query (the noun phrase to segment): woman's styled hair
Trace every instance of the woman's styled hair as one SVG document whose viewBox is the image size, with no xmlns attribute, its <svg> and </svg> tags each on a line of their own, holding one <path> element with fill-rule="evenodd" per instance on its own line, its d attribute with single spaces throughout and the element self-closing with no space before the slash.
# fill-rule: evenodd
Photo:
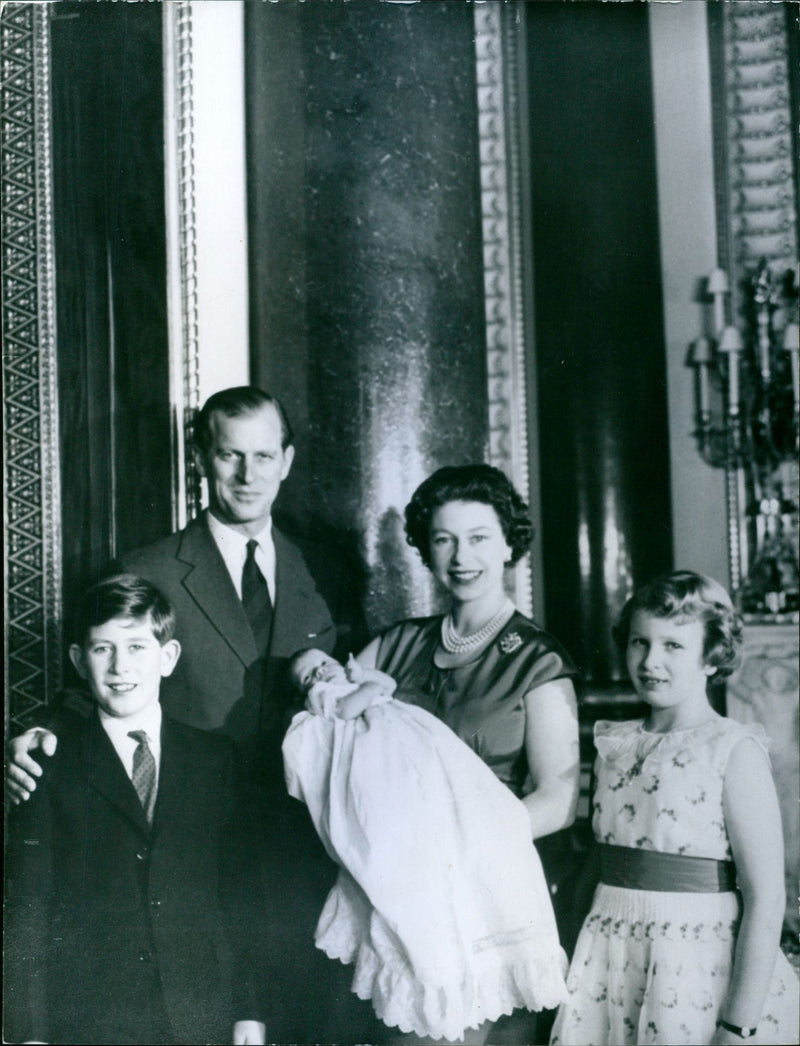
<svg viewBox="0 0 800 1046">
<path fill-rule="evenodd" d="M 662 618 L 674 618 L 681 622 L 700 621 L 704 627 L 703 655 L 705 664 L 716 668 L 716 678 L 724 678 L 731 675 L 739 664 L 743 639 L 743 622 L 724 587 L 714 579 L 691 571 L 681 570 L 659 576 L 638 589 L 625 605 L 612 634 L 624 658 L 627 646 L 633 614 L 640 610 Z"/>
<path fill-rule="evenodd" d="M 75 641 L 80 645 L 85 644 L 90 628 L 102 625 L 116 617 L 138 619 L 149 618 L 153 634 L 161 645 L 173 638 L 175 633 L 175 614 L 171 604 L 158 588 L 145 579 L 133 574 L 118 574 L 102 580 L 89 589 L 80 606 L 74 625 Z"/>
<path fill-rule="evenodd" d="M 447 466 L 436 471 L 417 488 L 405 510 L 405 524 L 407 543 L 418 550 L 426 567 L 431 565 L 429 548 L 431 517 L 437 508 L 454 501 L 480 502 L 491 506 L 495 510 L 506 541 L 511 550 L 511 564 L 516 563 L 528 549 L 533 535 L 533 528 L 528 513 L 528 507 L 505 474 L 497 468 L 486 464 L 469 464 L 461 466 Z"/>
<path fill-rule="evenodd" d="M 283 405 L 277 398 L 255 386 L 241 386 L 224 389 L 210 396 L 195 417 L 193 424 L 193 434 L 195 445 L 203 455 L 209 452 L 213 439 L 211 423 L 214 414 L 220 414 L 229 418 L 245 416 L 256 412 L 266 405 L 270 405 L 274 407 L 278 415 L 281 427 L 281 443 L 283 451 L 293 443 L 293 432 Z"/>
</svg>

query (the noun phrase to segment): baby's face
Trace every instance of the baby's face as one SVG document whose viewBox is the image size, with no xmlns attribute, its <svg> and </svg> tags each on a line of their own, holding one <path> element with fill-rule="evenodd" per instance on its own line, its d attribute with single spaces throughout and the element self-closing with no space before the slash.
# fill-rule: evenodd
<svg viewBox="0 0 800 1046">
<path fill-rule="evenodd" d="M 346 682 L 347 680 L 344 667 L 324 652 L 319 650 L 309 650 L 295 661 L 292 671 L 292 678 L 295 685 L 305 694 L 313 684 L 319 682 Z"/>
</svg>

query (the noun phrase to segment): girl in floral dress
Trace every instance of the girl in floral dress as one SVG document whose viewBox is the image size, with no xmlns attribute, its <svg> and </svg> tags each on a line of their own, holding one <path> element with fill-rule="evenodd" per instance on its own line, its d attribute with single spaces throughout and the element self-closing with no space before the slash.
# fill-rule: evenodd
<svg viewBox="0 0 800 1046">
<path fill-rule="evenodd" d="M 743 627 L 725 590 L 710 578 L 683 570 L 660 578 L 638 591 L 626 605 L 616 632 L 634 687 L 651 709 L 642 721 L 596 723 L 595 738 L 597 753 L 593 828 L 599 851 L 600 882 L 578 940 L 568 976 L 569 999 L 558 1012 L 550 1043 L 566 1046 L 582 1044 L 663 1044 L 798 1043 L 798 979 L 778 946 L 785 903 L 781 821 L 762 728 L 731 721 L 713 711 L 706 694 L 708 679 L 729 676 L 738 662 Z"/>
</svg>

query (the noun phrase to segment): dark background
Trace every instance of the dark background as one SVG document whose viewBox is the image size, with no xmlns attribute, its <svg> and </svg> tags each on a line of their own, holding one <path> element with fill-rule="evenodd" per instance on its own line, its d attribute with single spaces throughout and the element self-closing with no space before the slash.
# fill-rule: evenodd
<svg viewBox="0 0 800 1046">
<path fill-rule="evenodd" d="M 461 3 L 393 5 L 359 0 L 346 4 L 247 4 L 245 25 L 252 378 L 283 397 L 297 430 L 297 461 L 279 504 L 286 523 L 334 540 L 351 562 L 374 628 L 407 613 L 412 583 L 397 510 L 386 507 L 387 482 L 402 506 L 419 480 L 403 463 L 421 460 L 426 473 L 443 464 L 482 459 L 487 451 L 488 419 L 478 140 L 472 7 Z M 546 626 L 564 642 L 593 681 L 621 679 L 608 628 L 632 585 L 671 565 L 668 442 L 647 4 L 526 4 L 527 95 L 534 316 L 528 366 L 535 369 L 541 498 Z M 108 558 L 167 533 L 171 527 L 160 4 L 61 4 L 52 24 L 53 118 L 65 606 Z"/>
</svg>

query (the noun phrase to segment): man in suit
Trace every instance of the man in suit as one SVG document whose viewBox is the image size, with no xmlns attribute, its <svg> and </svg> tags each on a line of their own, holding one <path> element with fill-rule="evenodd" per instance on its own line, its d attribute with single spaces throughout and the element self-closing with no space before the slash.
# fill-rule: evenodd
<svg viewBox="0 0 800 1046">
<path fill-rule="evenodd" d="M 203 729 L 222 732 L 236 740 L 248 772 L 271 778 L 281 773 L 279 745 L 286 723 L 289 688 L 285 676 L 288 658 L 300 648 L 311 646 L 342 654 L 363 640 L 352 577 L 342 570 L 340 560 L 309 543 L 296 543 L 272 524 L 272 506 L 294 460 L 293 434 L 284 409 L 276 398 L 255 387 L 242 386 L 212 394 L 195 419 L 194 437 L 197 466 L 208 484 L 209 508 L 179 532 L 122 556 L 113 569 L 133 572 L 155 583 L 175 607 L 183 653 L 174 675 L 165 681 L 162 697 L 164 707 L 176 720 Z M 48 755 L 53 743 L 41 733 L 30 732 L 12 743 L 7 789 L 12 800 L 26 799 L 42 769 L 27 755 L 41 747 Z"/>
<path fill-rule="evenodd" d="M 334 556 L 327 558 L 309 543 L 297 544 L 272 524 L 272 506 L 294 460 L 293 434 L 281 402 L 259 389 L 248 386 L 224 390 L 210 397 L 196 418 L 194 433 L 198 469 L 207 481 L 210 508 L 182 531 L 122 557 L 119 565 L 158 584 L 175 606 L 183 650 L 181 662 L 163 690 L 164 708 L 183 723 L 229 734 L 238 744 L 250 773 L 280 774 L 279 744 L 287 723 L 289 689 L 285 675 L 288 658 L 299 648 L 318 645 L 330 653 L 350 641 L 354 585 Z M 252 625 L 253 604 L 260 605 L 260 619 Z"/>
<path fill-rule="evenodd" d="M 345 968 L 330 962 L 313 948 L 313 931 L 334 873 L 304 808 L 286 794 L 280 745 L 290 716 L 293 691 L 285 676 L 289 657 L 300 648 L 313 646 L 341 656 L 360 645 L 352 582 L 339 563 L 308 544 L 293 542 L 272 523 L 272 507 L 294 459 L 293 435 L 285 412 L 278 399 L 259 389 L 247 386 L 223 390 L 208 398 L 194 424 L 195 459 L 208 487 L 209 508 L 181 531 L 122 557 L 118 566 L 156 584 L 175 607 L 183 657 L 162 688 L 162 707 L 179 723 L 227 734 L 237 743 L 239 766 L 248 802 L 261 829 L 255 841 L 267 889 L 267 966 L 262 980 L 270 986 L 270 1025 L 277 1041 L 365 1041 L 370 1035 L 362 1029 L 365 1008 L 350 996 Z M 33 730 L 10 742 L 6 789 L 12 800 L 28 798 L 42 770 L 33 757 L 56 750 L 51 731 Z"/>
<path fill-rule="evenodd" d="M 12 811 L 6 857 L 4 1040 L 81 1043 L 264 1043 L 265 1026 L 258 1015 L 264 1003 L 263 987 L 254 979 L 254 957 L 260 922 L 258 877 L 242 829 L 234 787 L 234 747 L 230 740 L 198 731 L 163 716 L 158 700 L 161 681 L 169 677 L 180 655 L 171 607 L 156 587 L 133 575 L 120 575 L 100 583 L 88 594 L 69 655 L 90 689 L 93 706 L 87 716 L 67 709 L 58 713 L 58 748 L 34 797 Z"/>
<path fill-rule="evenodd" d="M 272 507 L 294 459 L 293 434 L 285 411 L 277 399 L 256 388 L 227 389 L 210 397 L 195 420 L 194 435 L 198 468 L 207 481 L 210 508 L 181 532 L 122 557 L 121 566 L 158 584 L 175 605 L 184 655 L 165 685 L 162 698 L 164 709 L 181 722 L 226 733 L 237 742 L 243 778 L 261 830 L 262 868 L 267 887 L 267 967 L 263 980 L 268 983 L 270 1028 L 284 1041 L 346 1037 L 350 1028 L 357 1037 L 364 1007 L 351 998 L 345 973 L 313 948 L 313 932 L 333 875 L 332 865 L 317 838 L 306 810 L 286 794 L 280 747 L 295 701 L 287 670 L 289 658 L 300 648 L 312 646 L 341 654 L 361 638 L 353 635 L 353 580 L 309 543 L 294 543 L 272 523 Z"/>
</svg>

